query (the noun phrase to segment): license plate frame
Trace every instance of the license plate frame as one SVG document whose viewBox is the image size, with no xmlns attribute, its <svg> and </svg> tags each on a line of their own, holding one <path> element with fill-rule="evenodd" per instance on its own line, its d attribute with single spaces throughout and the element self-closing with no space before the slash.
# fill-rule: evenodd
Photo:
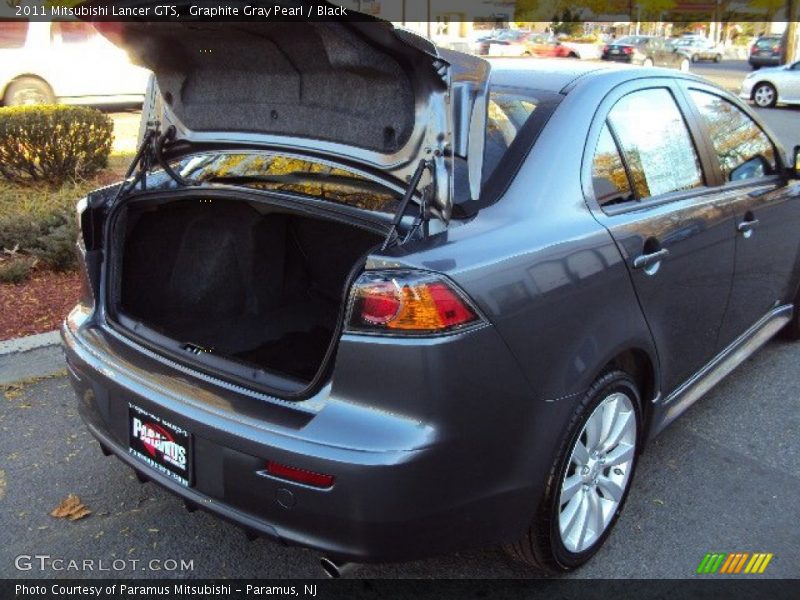
<svg viewBox="0 0 800 600">
<path fill-rule="evenodd" d="M 144 464 L 175 482 L 185 487 L 191 487 L 193 483 L 193 436 L 187 429 L 159 415 L 132 402 L 128 402 L 127 428 L 128 432 L 128 453 Z"/>
</svg>

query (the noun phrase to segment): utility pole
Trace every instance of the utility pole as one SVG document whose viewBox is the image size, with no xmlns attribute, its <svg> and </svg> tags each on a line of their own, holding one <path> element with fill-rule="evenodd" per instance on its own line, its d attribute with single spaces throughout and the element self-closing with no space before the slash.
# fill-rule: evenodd
<svg viewBox="0 0 800 600">
<path fill-rule="evenodd" d="M 798 9 L 800 8 L 800 0 L 787 0 L 786 7 L 787 23 L 784 63 L 791 63 L 799 59 L 797 43 L 798 31 L 798 20 L 800 16 Z"/>
</svg>

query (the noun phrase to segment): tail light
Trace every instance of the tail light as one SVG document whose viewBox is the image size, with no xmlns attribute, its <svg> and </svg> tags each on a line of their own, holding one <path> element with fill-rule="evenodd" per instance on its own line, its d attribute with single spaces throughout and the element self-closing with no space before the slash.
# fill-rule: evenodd
<svg viewBox="0 0 800 600">
<path fill-rule="evenodd" d="M 351 290 L 347 321 L 347 330 L 353 332 L 399 335 L 429 335 L 459 330 L 484 322 L 477 310 L 467 298 L 451 283 L 439 276 L 425 272 L 395 270 L 391 271 L 367 271 L 354 284 Z"/>
<path fill-rule="evenodd" d="M 623 51 L 625 54 L 632 54 L 634 51 L 634 49 L 630 47 L 625 47 L 624 46 Z"/>
<path fill-rule="evenodd" d="M 609 50 L 609 46 L 608 45 L 604 45 L 602 51 L 603 54 L 607 54 Z"/>
<path fill-rule="evenodd" d="M 757 48 L 754 44 L 750 49 L 750 54 L 755 54 L 757 50 Z"/>
</svg>

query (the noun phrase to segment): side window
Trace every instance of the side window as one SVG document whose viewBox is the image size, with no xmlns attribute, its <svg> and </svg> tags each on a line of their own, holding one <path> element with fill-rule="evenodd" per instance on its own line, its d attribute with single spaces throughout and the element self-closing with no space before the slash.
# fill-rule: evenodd
<svg viewBox="0 0 800 600">
<path fill-rule="evenodd" d="M 700 187 L 704 184 L 699 160 L 685 122 L 670 92 L 665 88 L 654 88 L 634 92 L 622 98 L 611 110 L 608 120 L 620 144 L 630 175 L 636 196 L 641 199 L 668 193 Z"/>
<path fill-rule="evenodd" d="M 24 21 L 13 21 L 11 22 L 0 22 L 0 49 L 10 49 L 21 48 L 25 45 L 28 29 L 28 23 Z"/>
<path fill-rule="evenodd" d="M 690 95 L 706 123 L 713 146 L 719 160 L 723 175 L 726 181 L 735 181 L 766 176 L 775 172 L 776 166 L 775 148 L 767 136 L 752 119 L 732 103 L 714 94 L 696 90 L 690 90 Z"/>
<path fill-rule="evenodd" d="M 592 160 L 592 181 L 595 198 L 601 207 L 623 203 L 634 199 L 628 178 L 619 151 L 606 123 L 603 128 Z"/>
</svg>

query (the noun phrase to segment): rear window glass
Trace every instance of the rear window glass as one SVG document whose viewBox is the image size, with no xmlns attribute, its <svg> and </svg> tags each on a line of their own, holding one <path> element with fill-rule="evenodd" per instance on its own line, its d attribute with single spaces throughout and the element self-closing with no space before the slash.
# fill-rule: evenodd
<svg viewBox="0 0 800 600">
<path fill-rule="evenodd" d="M 511 93 L 491 91 L 489 98 L 484 157 L 483 174 L 484 182 L 491 176 L 522 128 L 536 108 L 537 102 L 535 97 Z"/>
<path fill-rule="evenodd" d="M 17 21 L 15 22 L 0 22 L 0 49 L 6 49 L 21 48 L 25 45 L 28 29 L 28 23 L 23 21 Z"/>
<path fill-rule="evenodd" d="M 241 153 L 217 153 L 191 155 L 172 166 L 180 175 L 192 181 L 226 183 L 262 189 L 293 193 L 368 210 L 393 213 L 398 209 L 401 194 L 355 172 L 305 159 L 259 152 Z"/>
<path fill-rule="evenodd" d="M 563 97 L 559 94 L 547 91 L 503 86 L 490 86 L 483 156 L 480 205 L 469 206 L 470 194 L 467 161 L 456 156 L 454 163 L 455 194 L 454 203 L 468 214 L 495 199 L 513 177 L 533 144 L 542 128 Z"/>
<path fill-rule="evenodd" d="M 780 38 L 762 38 L 756 41 L 755 46 L 760 49 L 772 49 L 775 47 L 779 47 L 780 43 Z"/>
</svg>

